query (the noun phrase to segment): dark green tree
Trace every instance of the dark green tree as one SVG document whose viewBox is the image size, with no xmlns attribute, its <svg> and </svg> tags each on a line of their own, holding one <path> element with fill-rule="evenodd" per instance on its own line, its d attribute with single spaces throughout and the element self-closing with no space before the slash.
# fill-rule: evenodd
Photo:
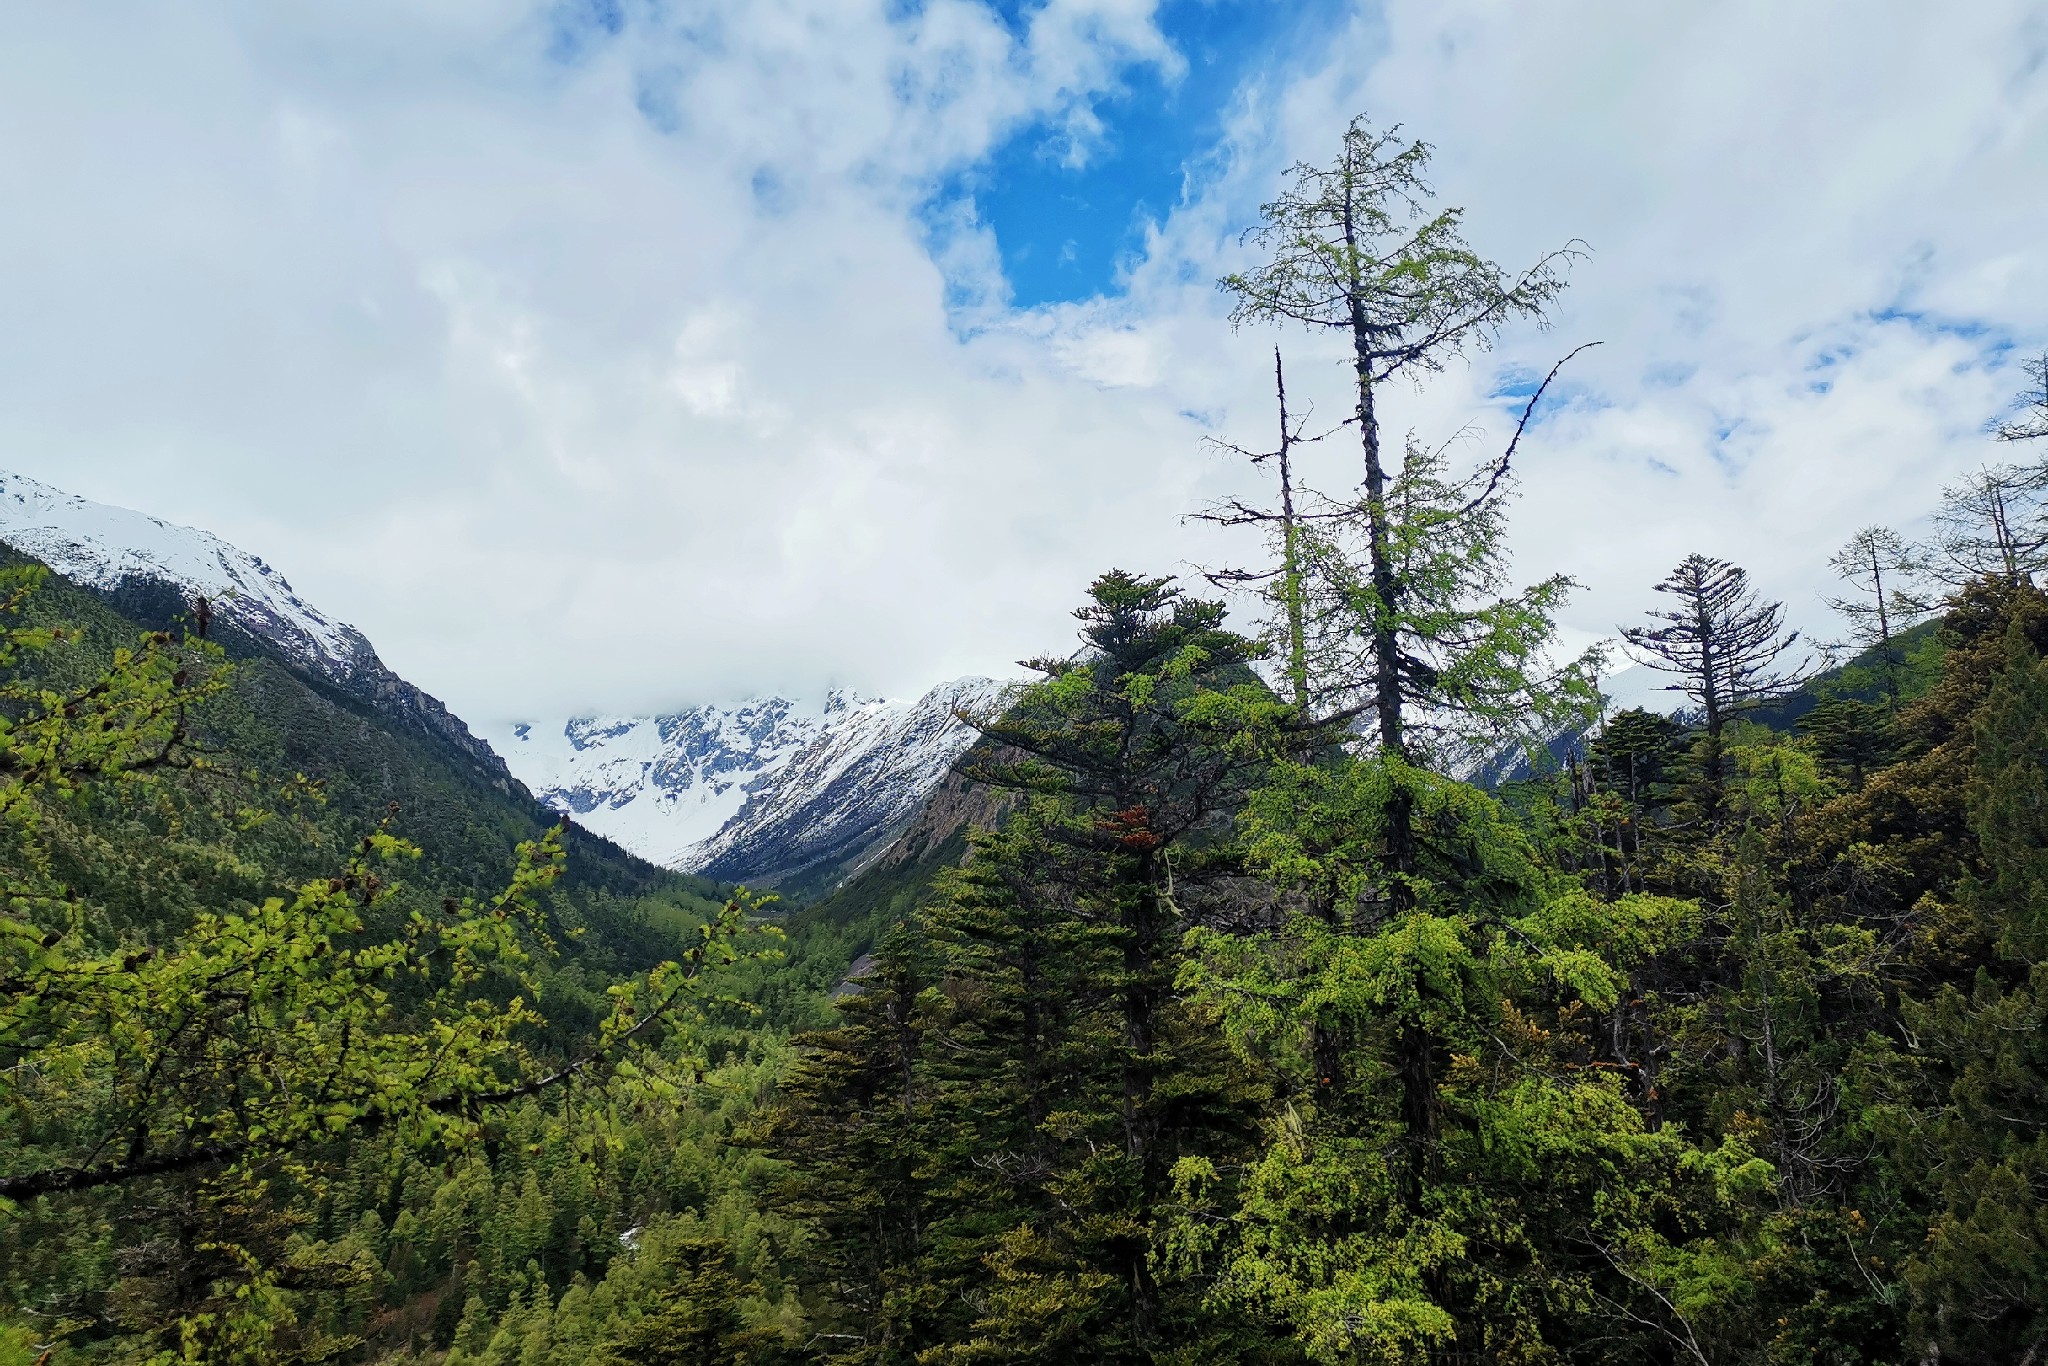
<svg viewBox="0 0 2048 1366">
<path fill-rule="evenodd" d="M 1903 1015 L 1911 1050 L 1894 1065 L 1919 1071 L 1920 1110 L 1888 1110 L 1902 1168 L 1932 1197 L 1926 1235 L 1904 1270 L 1914 1293 L 1916 1344 L 1927 1358 L 2024 1361 L 2048 1344 L 2048 1101 L 2048 825 L 2040 797 L 2048 788 L 2048 670 L 2032 641 L 2015 629 L 2005 643 L 2005 665 L 1975 720 L 1975 770 L 1968 794 L 1970 820 L 1980 846 L 1982 873 L 1968 882 L 1963 897 L 1995 951 L 1972 975 L 1960 974 L 1927 997 L 1905 1002 Z"/>
<path fill-rule="evenodd" d="M 811 1229 L 815 1243 L 801 1275 L 813 1299 L 815 1335 L 824 1360 L 849 1363 L 906 1363 L 945 1335 L 932 1320 L 944 1297 L 934 1293 L 933 1238 L 942 1214 L 935 1199 L 934 1138 L 928 1034 L 942 999 L 933 987 L 934 957 L 918 926 L 895 928 L 876 952 L 868 970 L 845 986 L 832 1027 L 799 1036 L 800 1054 L 781 1084 L 777 1105 L 764 1120 L 762 1135 L 791 1171 L 775 1198 L 779 1207 Z"/>
<path fill-rule="evenodd" d="M 1205 1311 L 1199 1289 L 1163 1272 L 1158 1243 L 1176 1161 L 1191 1152 L 1241 1155 L 1254 1127 L 1258 1099 L 1218 1038 L 1190 1019 L 1172 989 L 1189 921 L 1259 910 L 1243 889 L 1230 818 L 1263 769 L 1288 709 L 1251 672 L 1259 647 L 1223 629 L 1221 606 L 1186 599 L 1165 581 L 1112 572 L 1092 585 L 1078 656 L 1035 663 L 1046 677 L 979 724 L 986 738 L 969 771 L 1010 796 L 1002 830 L 977 832 L 966 866 L 945 876 L 927 904 L 885 941 L 874 968 L 839 1005 L 839 1025 L 812 1037 L 773 1120 L 774 1149 L 796 1167 L 788 1188 L 811 1228 L 834 1243 L 815 1262 L 821 1348 L 832 1361 L 945 1363 L 1261 1359 L 1258 1329 Z"/>
<path fill-rule="evenodd" d="M 1223 606 L 1186 598 L 1166 581 L 1114 571 L 1096 579 L 1081 610 L 1083 650 L 1073 659 L 1040 659 L 1031 666 L 1046 676 L 1001 716 L 978 723 L 997 755 L 976 770 L 984 782 L 1037 797 L 1032 836 L 1044 852 L 1034 874 L 1076 918 L 1099 929 L 1118 957 L 1107 986 L 1117 1031 L 1103 1055 L 1113 1060 L 1116 1151 L 1100 1153 L 1087 1183 L 1106 1223 L 1091 1238 L 1107 1236 L 1107 1265 L 1124 1323 L 1117 1352 L 1143 1354 L 1158 1347 L 1166 1324 L 1153 1262 L 1151 1211 L 1166 1191 L 1183 1114 L 1199 1107 L 1177 1091 L 1174 1031 L 1168 1026 L 1181 929 L 1208 873 L 1231 866 L 1226 844 L 1233 815 L 1269 764 L 1275 735 L 1291 712 L 1250 672 L 1260 648 L 1223 628 Z M 1021 1283 L 1038 1251 L 1019 1247 L 1011 1259 Z"/>
<path fill-rule="evenodd" d="M 1642 663 L 1676 678 L 1667 688 L 1682 694 L 1700 710 L 1700 807 L 1709 827 L 1717 826 L 1722 818 L 1728 780 L 1726 733 L 1729 722 L 1790 692 L 1801 678 L 1785 661 L 1799 634 L 1785 631 L 1783 604 L 1761 600 L 1749 585 L 1746 571 L 1725 561 L 1695 554 L 1685 558 L 1655 589 L 1678 600 L 1673 608 L 1649 612 L 1653 625 L 1620 628 L 1623 637 Z"/>
<path fill-rule="evenodd" d="M 774 1328 L 748 1328 L 741 1311 L 741 1300 L 754 1290 L 732 1269 L 730 1249 L 719 1239 L 683 1239 L 668 1249 L 664 1283 L 652 1301 L 627 1320 L 601 1348 L 595 1360 L 605 1366 L 768 1366 L 797 1360 Z"/>
</svg>

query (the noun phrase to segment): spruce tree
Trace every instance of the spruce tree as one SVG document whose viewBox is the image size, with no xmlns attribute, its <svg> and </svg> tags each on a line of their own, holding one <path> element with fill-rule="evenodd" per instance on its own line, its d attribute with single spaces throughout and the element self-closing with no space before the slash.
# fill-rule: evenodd
<svg viewBox="0 0 2048 1366">
<path fill-rule="evenodd" d="M 662 1283 L 652 1301 L 624 1321 L 594 1358 L 602 1366 L 777 1366 L 796 1360 L 775 1329 L 747 1327 L 741 1308 L 743 1299 L 755 1289 L 732 1270 L 730 1249 L 718 1238 L 684 1239 L 667 1248 Z"/>
<path fill-rule="evenodd" d="M 872 968 L 847 986 L 837 1003 L 837 1021 L 829 1028 L 799 1036 L 801 1053 L 782 1083 L 777 1104 L 760 1131 L 792 1173 L 776 1194 L 776 1206 L 813 1230 L 815 1249 L 800 1277 L 817 1302 L 817 1338 L 826 1362 L 905 1363 L 941 1337 L 931 1323 L 933 1270 L 926 1264 L 938 1215 L 932 1194 L 933 1124 L 926 1036 L 937 993 L 930 992 L 932 957 L 917 930 L 899 926 L 878 948 Z"/>
<path fill-rule="evenodd" d="M 1634 649 L 1640 662 L 1676 678 L 1668 690 L 1680 692 L 1699 709 L 1701 728 L 1701 807 L 1710 827 L 1720 823 L 1728 779 L 1725 734 L 1731 720 L 1785 695 L 1798 685 L 1800 675 L 1783 662 L 1799 635 L 1783 630 L 1784 604 L 1761 600 L 1749 585 L 1746 571 L 1725 561 L 1695 554 L 1685 558 L 1655 589 L 1678 599 L 1675 607 L 1649 613 L 1654 625 L 1621 628 L 1624 640 Z"/>
<path fill-rule="evenodd" d="M 1121 1153 L 1087 1183 L 1116 1210 L 1108 1267 L 1124 1305 L 1126 1353 L 1148 1353 L 1161 1340 L 1164 1318 L 1148 1229 L 1150 1206 L 1164 1193 L 1174 1151 L 1176 1108 L 1161 1099 L 1173 1090 L 1172 989 L 1185 904 L 1196 897 L 1234 813 L 1270 762 L 1272 734 L 1289 711 L 1249 672 L 1259 647 L 1222 628 L 1223 606 L 1186 598 L 1166 581 L 1112 570 L 1090 586 L 1090 603 L 1077 611 L 1084 648 L 1076 658 L 1033 661 L 1046 679 L 1024 693 L 1002 716 L 977 723 L 1001 756 L 979 766 L 977 776 L 999 788 L 1042 795 L 1035 835 L 1054 853 L 1036 875 L 1052 882 L 1072 914 L 1102 929 L 1118 956 L 1109 994 L 1119 1026 L 1108 1052 L 1116 1077 L 1116 1136 Z"/>
<path fill-rule="evenodd" d="M 1577 804 L 1599 850 L 1596 879 L 1599 892 L 1607 898 L 1631 892 L 1672 889 L 1660 865 L 1658 841 L 1677 798 L 1684 755 L 1684 728 L 1672 718 L 1634 707 L 1609 717 L 1589 742 L 1581 778 L 1574 774 L 1574 783 L 1581 788 Z"/>
<path fill-rule="evenodd" d="M 772 1123 L 775 1149 L 796 1167 L 785 1202 L 828 1242 L 812 1266 L 823 1355 L 843 1362 L 1154 1361 L 1194 1352 L 1252 1361 L 1258 1333 L 1203 1310 L 1199 1292 L 1162 1271 L 1158 1243 L 1174 1163 L 1192 1151 L 1238 1159 L 1254 1127 L 1255 1100 L 1220 1040 L 1191 1020 L 1172 990 L 1188 921 L 1244 911 L 1230 817 L 1269 761 L 1270 737 L 1289 710 L 1250 671 L 1259 647 L 1221 628 L 1222 607 L 1185 598 L 1166 582 L 1112 571 L 1092 585 L 1078 656 L 1035 663 L 1047 677 L 980 724 L 986 738 L 968 770 L 1012 797 L 1002 829 L 975 833 L 966 865 L 944 876 L 927 904 L 886 939 L 875 966 L 839 1004 L 839 1025 L 810 1037 Z"/>
</svg>

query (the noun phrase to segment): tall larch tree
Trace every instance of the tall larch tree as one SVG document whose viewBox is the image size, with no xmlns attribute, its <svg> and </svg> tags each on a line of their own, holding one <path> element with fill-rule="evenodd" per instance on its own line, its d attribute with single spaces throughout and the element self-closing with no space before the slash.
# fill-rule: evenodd
<svg viewBox="0 0 2048 1366">
<path fill-rule="evenodd" d="M 1891 528 L 1874 525 L 1860 529 L 1829 561 L 1830 569 L 1852 591 L 1825 599 L 1827 605 L 1843 617 L 1849 626 L 1849 642 L 1855 649 L 1877 649 L 1887 705 L 1895 709 L 1899 699 L 1903 662 L 1894 638 L 1931 615 L 1934 607 L 1920 587 L 1926 569 L 1913 546 Z"/>
<path fill-rule="evenodd" d="M 1560 575 L 1516 596 L 1503 595 L 1499 544 L 1512 450 L 1469 480 L 1450 476 L 1440 450 L 1410 448 L 1407 461 L 1391 459 L 1381 422 L 1381 392 L 1396 380 L 1420 380 L 1461 356 L 1490 348 L 1503 328 L 1516 321 L 1543 322 L 1582 246 L 1570 243 L 1514 273 L 1476 253 L 1462 235 L 1463 210 L 1437 206 L 1426 172 L 1433 149 L 1357 118 L 1345 129 L 1338 158 L 1328 166 L 1296 164 L 1287 190 L 1261 209 L 1261 221 L 1245 238 L 1271 255 L 1266 263 L 1218 282 L 1235 299 L 1234 324 L 1288 323 L 1346 336 L 1362 462 L 1362 495 L 1305 556 L 1324 580 L 1323 607 L 1307 629 L 1324 637 L 1322 691 L 1357 700 L 1386 756 L 1401 764 L 1417 761 L 1416 718 L 1478 717 L 1492 722 L 1542 699 L 1528 695 L 1532 663 L 1550 637 L 1551 616 L 1571 585 Z M 1413 867 L 1415 851 L 1406 797 L 1395 791 L 1388 837 L 1396 870 Z"/>
</svg>

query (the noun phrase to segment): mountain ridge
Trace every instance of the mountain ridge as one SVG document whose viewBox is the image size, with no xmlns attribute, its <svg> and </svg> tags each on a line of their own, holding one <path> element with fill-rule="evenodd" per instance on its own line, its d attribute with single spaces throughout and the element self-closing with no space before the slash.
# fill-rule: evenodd
<svg viewBox="0 0 2048 1366">
<path fill-rule="evenodd" d="M 728 881 L 781 886 L 802 875 L 808 883 L 827 886 L 858 869 L 904 828 L 979 734 L 962 716 L 996 707 L 1012 684 L 972 675 L 943 683 L 912 700 L 890 700 L 834 691 L 820 707 L 777 695 L 647 716 L 586 716 L 555 723 L 517 722 L 490 732 L 514 769 L 546 803 L 663 865 Z"/>
<path fill-rule="evenodd" d="M 241 639 L 306 680 L 454 752 L 499 792 L 532 799 L 659 867 L 759 885 L 828 890 L 881 851 L 911 820 L 978 735 L 960 713 L 995 708 L 1010 685 L 986 678 L 952 679 L 911 700 L 888 700 L 835 690 L 820 705 L 773 696 L 648 716 L 587 715 L 549 724 L 523 722 L 476 732 L 441 702 L 387 668 L 364 633 L 307 602 L 270 564 L 208 532 L 74 495 L 22 475 L 0 470 L 0 541 L 141 620 L 168 621 L 208 600 L 214 636 L 229 644 Z"/>
<path fill-rule="evenodd" d="M 48 566 L 55 573 L 118 604 L 148 598 L 148 585 L 165 585 L 181 593 L 188 612 L 202 596 L 208 601 L 216 631 L 224 627 L 265 645 L 288 666 L 351 697 L 394 722 L 455 749 L 508 794 L 516 780 L 502 758 L 443 703 L 386 667 L 365 635 L 302 599 L 286 579 L 266 562 L 211 533 L 70 494 L 22 475 L 0 470 L 0 541 Z"/>
</svg>

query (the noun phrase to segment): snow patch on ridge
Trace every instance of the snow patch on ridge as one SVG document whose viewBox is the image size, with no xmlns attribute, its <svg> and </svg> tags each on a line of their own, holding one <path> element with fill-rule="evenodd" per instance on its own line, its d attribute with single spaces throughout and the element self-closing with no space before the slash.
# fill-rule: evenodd
<svg viewBox="0 0 2048 1366">
<path fill-rule="evenodd" d="M 213 600 L 216 615 L 269 642 L 318 674 L 344 680 L 374 655 L 366 639 L 352 627 L 334 620 L 300 598 L 287 581 L 266 563 L 209 533 L 69 494 L 21 475 L 0 471 L 0 539 L 74 582 L 103 591 L 135 578 L 163 580 Z"/>
<path fill-rule="evenodd" d="M 787 875 L 826 864 L 857 859 L 910 818 L 979 735 L 961 716 L 995 712 L 1015 685 L 977 676 L 940 684 L 913 702 L 874 702 L 852 710 L 761 784 L 724 828 L 685 854 L 687 866 L 722 879 Z"/>
<path fill-rule="evenodd" d="M 267 643 L 295 665 L 347 689 L 388 716 L 457 746 L 505 789 L 516 775 L 548 805 L 651 862 L 731 880 L 769 881 L 814 868 L 855 866 L 912 818 L 977 734 L 957 714 L 997 710 L 1010 684 L 974 677 L 947 682 L 914 700 L 887 700 L 834 691 L 820 706 L 775 696 L 654 716 L 592 716 L 550 725 L 525 720 L 497 728 L 484 743 L 436 701 L 388 671 L 362 633 L 305 602 L 273 567 L 210 533 L 80 497 L 0 470 L 0 540 L 81 586 L 105 591 L 135 580 L 165 581 L 189 598 L 208 597 L 217 619 Z"/>
<path fill-rule="evenodd" d="M 654 716 L 588 716 L 557 724 L 519 721 L 486 736 L 544 803 L 644 858 L 671 867 L 685 867 L 688 850 L 715 833 L 743 806 L 751 788 L 797 755 L 815 739 L 833 712 L 849 705 L 836 694 L 822 710 L 780 697 L 755 698 L 730 707 L 709 706 Z"/>
</svg>

